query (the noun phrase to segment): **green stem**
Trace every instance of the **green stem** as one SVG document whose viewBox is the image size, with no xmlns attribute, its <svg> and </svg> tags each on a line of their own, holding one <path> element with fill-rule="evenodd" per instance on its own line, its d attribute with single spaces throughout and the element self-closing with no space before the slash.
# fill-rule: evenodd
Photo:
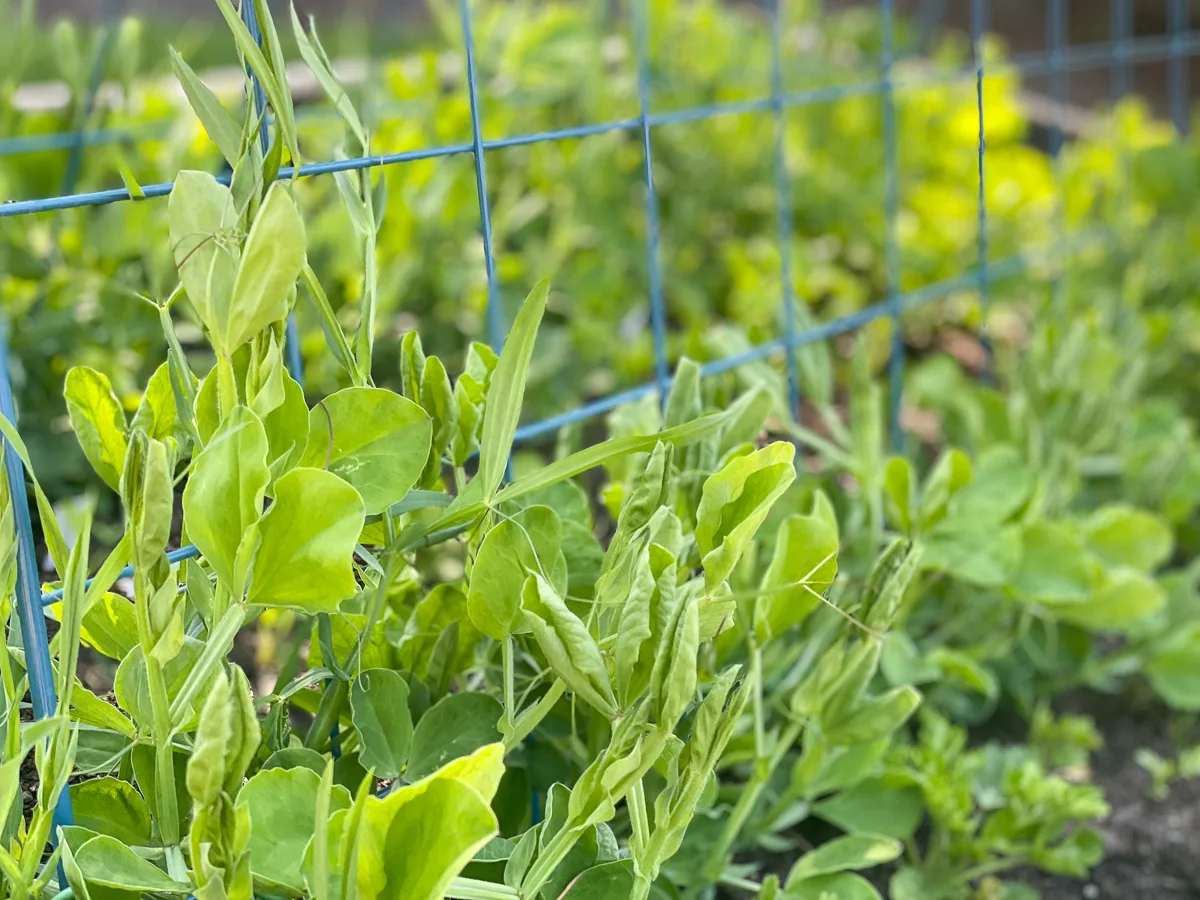
<svg viewBox="0 0 1200 900">
<path fill-rule="evenodd" d="M 304 739 L 304 746 L 322 752 L 327 748 L 333 726 L 337 723 L 340 710 L 348 695 L 349 688 L 348 683 L 339 679 L 334 679 L 327 685 L 311 725 Z"/>
<path fill-rule="evenodd" d="M 516 889 L 503 884 L 499 884 L 462 877 L 455 877 L 446 891 L 445 896 L 449 900 L 517 900 L 521 896 Z"/>
<path fill-rule="evenodd" d="M 236 380 L 231 360 L 228 356 L 218 353 L 217 360 L 218 411 L 220 420 L 224 422 L 238 402 Z"/>
<path fill-rule="evenodd" d="M 580 832 L 576 829 L 565 827 L 555 834 L 542 850 L 526 874 L 520 888 L 520 897 L 530 900 L 535 897 L 557 868 L 574 847 L 580 836 Z"/>
<path fill-rule="evenodd" d="M 504 743 L 506 752 L 510 751 L 521 743 L 549 713 L 566 691 L 566 684 L 560 679 L 556 679 L 547 692 L 536 705 L 528 709 L 517 718 L 513 725 L 511 733 L 505 737 Z"/>
<path fill-rule="evenodd" d="M 503 670 L 504 716 L 506 727 L 502 730 L 506 733 L 512 730 L 512 725 L 515 719 L 516 711 L 514 680 L 513 639 L 512 635 L 506 635 L 501 642 L 502 666 Z"/>
</svg>

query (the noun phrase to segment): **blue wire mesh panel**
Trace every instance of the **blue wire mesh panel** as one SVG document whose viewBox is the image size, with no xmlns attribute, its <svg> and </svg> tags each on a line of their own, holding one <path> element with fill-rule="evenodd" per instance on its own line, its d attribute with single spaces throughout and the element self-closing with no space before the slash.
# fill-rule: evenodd
<svg viewBox="0 0 1200 900">
<path fill-rule="evenodd" d="M 486 331 L 488 343 L 498 351 L 508 330 L 498 288 L 486 155 L 495 150 L 622 132 L 641 138 L 647 287 L 654 376 L 646 383 L 614 392 L 520 428 L 516 440 L 529 441 L 651 395 L 664 398 L 671 384 L 667 310 L 660 230 L 660 203 L 654 163 L 654 131 L 660 127 L 747 114 L 771 116 L 770 166 L 775 193 L 775 228 L 780 253 L 780 333 L 739 353 L 705 363 L 701 374 L 715 375 L 773 357 L 783 357 L 790 409 L 798 415 L 801 403 L 799 350 L 878 321 L 890 322 L 889 415 L 893 448 L 903 449 L 901 418 L 905 359 L 904 314 L 959 292 L 976 291 L 985 317 L 995 284 L 1029 269 L 1031 260 L 1019 255 L 990 260 L 986 170 L 985 69 L 984 35 L 988 22 L 989 0 L 970 0 L 971 64 L 958 71 L 899 75 L 894 0 L 877 0 L 882 35 L 877 79 L 787 90 L 786 0 L 774 0 L 769 11 L 772 28 L 769 90 L 760 95 L 659 112 L 653 110 L 654 61 L 650 54 L 651 26 L 648 0 L 633 0 L 630 10 L 635 49 L 638 115 L 488 140 L 482 129 L 481 95 L 470 0 L 459 0 L 470 117 L 470 140 L 388 154 L 281 167 L 278 178 L 309 177 L 467 155 L 473 161 L 486 280 Z M 853 99 L 878 100 L 882 127 L 885 282 L 883 298 L 853 313 L 810 327 L 800 328 L 792 246 L 795 229 L 793 191 L 788 164 L 787 115 L 802 107 Z M 959 273 L 910 290 L 903 289 L 899 224 L 902 208 L 901 164 L 897 136 L 897 91 L 924 86 L 973 83 L 978 116 L 975 262 Z M 1182 134 L 1188 129 L 1189 58 L 1200 48 L 1200 35 L 1191 33 L 1187 0 L 1169 0 L 1169 34 L 1137 40 L 1132 31 L 1132 0 L 1110 0 L 1111 35 L 1109 41 L 1072 47 L 1068 41 L 1068 0 L 1046 0 L 1047 52 L 1012 56 L 1008 67 L 1027 76 L 1050 76 L 1053 98 L 1065 103 L 1070 72 L 1111 68 L 1113 94 L 1122 97 L 1132 91 L 1134 63 L 1155 61 L 1168 64 L 1171 117 Z M 62 598 L 60 590 L 41 595 L 22 465 L 11 445 L 5 461 L 20 544 L 18 559 L 18 623 L 28 654 L 34 709 L 39 718 L 54 710 L 54 691 L 42 607 Z M 74 193 L 83 148 L 153 136 L 161 126 L 151 123 L 134 129 L 81 130 L 0 140 L 0 155 L 69 150 L 68 177 L 60 196 L 18 200 L 0 206 L 0 218 L 134 201 L 127 188 Z M 1054 155 L 1058 191 L 1053 258 L 1060 263 L 1073 248 L 1096 239 L 1087 233 L 1068 238 L 1062 196 L 1063 129 L 1056 122 L 1051 128 L 1050 151 Z M 9 377 L 5 325 L 0 320 L 0 412 L 17 424 Z M 293 320 L 288 329 L 288 365 L 295 379 L 302 380 L 298 340 Z M 250 72 L 250 104 L 261 113 L 267 108 L 259 80 Z M 148 201 L 169 195 L 172 183 L 143 185 L 142 196 Z M 928 0 L 921 8 L 931 20 L 941 19 L 945 6 L 943 0 Z M 252 35 L 259 36 L 252 3 L 243 3 L 243 18 Z M 56 824 L 70 823 L 69 793 L 63 792 Z M 198 555 L 196 548 L 186 547 L 168 554 L 173 563 Z M 264 114 L 260 132 L 260 148 L 267 153 L 271 127 Z M 992 347 L 985 331 L 980 334 L 990 371 Z M 1055 283 L 1056 297 L 1066 289 L 1060 271 Z"/>
</svg>

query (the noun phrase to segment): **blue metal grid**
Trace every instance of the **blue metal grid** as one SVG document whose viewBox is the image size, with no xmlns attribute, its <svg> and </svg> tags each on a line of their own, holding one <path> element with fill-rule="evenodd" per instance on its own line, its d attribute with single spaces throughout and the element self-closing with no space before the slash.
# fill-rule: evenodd
<svg viewBox="0 0 1200 900">
<path fill-rule="evenodd" d="M 971 0 L 972 65 L 960 72 L 899 80 L 893 76 L 896 61 L 893 0 L 878 0 L 884 30 L 878 80 L 790 92 L 784 86 L 784 0 L 774 0 L 770 95 L 764 97 L 660 113 L 652 112 L 647 0 L 635 0 L 633 7 L 640 114 L 633 118 L 490 140 L 483 139 L 469 0 L 460 0 L 472 133 L 472 142 L 366 157 L 281 168 L 278 178 L 307 177 L 465 154 L 473 155 L 487 280 L 487 334 L 490 345 L 499 350 L 507 330 L 497 291 L 485 161 L 487 151 L 617 131 L 640 132 L 644 152 L 649 302 L 655 361 L 653 380 L 519 428 L 516 440 L 527 441 L 657 392 L 663 398 L 672 381 L 667 350 L 667 321 L 659 257 L 658 203 L 653 171 L 652 130 L 658 126 L 754 112 L 770 112 L 775 119 L 773 170 L 777 192 L 777 226 L 780 245 L 782 335 L 739 354 L 704 364 L 702 374 L 713 375 L 780 354 L 785 356 L 791 407 L 799 410 L 800 391 L 797 349 L 887 318 L 893 326 L 889 376 L 892 444 L 901 447 L 900 413 L 904 370 L 903 313 L 961 290 L 977 289 L 986 312 L 992 284 L 1026 271 L 1032 262 L 1025 256 L 989 261 L 985 171 L 986 147 L 983 40 L 989 0 Z M 790 248 L 793 225 L 784 128 L 788 108 L 876 94 L 880 97 L 884 122 L 886 297 L 852 315 L 797 331 Z M 900 290 L 901 263 L 897 227 L 901 202 L 894 91 L 967 80 L 974 79 L 978 111 L 978 259 L 973 271 L 910 291 Z M 1055 99 L 1066 100 L 1067 72 L 1111 67 L 1114 95 L 1123 96 L 1132 89 L 1134 62 L 1167 62 L 1172 116 L 1181 133 L 1187 128 L 1188 62 L 1200 46 L 1200 34 L 1190 32 L 1186 0 L 1168 0 L 1170 33 L 1161 38 L 1134 39 L 1129 0 L 1111 0 L 1112 40 L 1070 48 L 1066 39 L 1066 0 L 1048 0 L 1048 53 L 1014 57 L 1009 65 L 1027 75 L 1051 75 Z M 61 591 L 41 594 L 22 464 L 9 445 L 5 463 L 19 542 L 17 591 L 19 629 L 27 651 L 35 716 L 53 713 L 54 689 L 42 609 L 61 598 Z M 28 136 L 0 141 L 0 155 L 67 149 L 75 156 L 83 147 L 153 135 L 148 125 L 137 132 L 121 129 Z M 0 204 L 0 218 L 135 200 L 125 188 L 74 194 L 71 176 L 62 195 Z M 6 329 L 0 320 L 0 412 L 16 425 L 7 361 Z M 1092 233 L 1067 238 L 1061 209 L 1055 256 L 1059 261 L 1078 245 L 1099 239 Z M 302 377 L 294 322 L 288 322 L 288 367 L 299 381 Z M 261 86 L 251 71 L 251 99 L 258 111 L 267 109 Z M 252 2 L 244 0 L 241 13 L 249 31 L 259 36 Z M 144 186 L 146 200 L 169 195 L 171 183 Z M 71 822 L 69 795 L 64 791 L 56 822 Z M 1063 138 L 1061 127 L 1051 132 L 1051 150 L 1059 159 Z M 169 553 L 172 563 L 198 555 L 194 546 Z M 259 138 L 264 153 L 269 145 L 269 122 L 264 114 Z M 991 348 L 985 333 L 981 335 L 990 362 Z"/>
</svg>

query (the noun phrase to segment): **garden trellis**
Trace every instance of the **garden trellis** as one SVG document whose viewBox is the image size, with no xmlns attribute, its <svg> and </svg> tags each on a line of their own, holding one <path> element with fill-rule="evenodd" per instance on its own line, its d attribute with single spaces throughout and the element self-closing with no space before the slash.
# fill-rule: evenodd
<svg viewBox="0 0 1200 900">
<path fill-rule="evenodd" d="M 1027 271 L 1032 260 L 1022 256 L 989 260 L 983 39 L 988 17 L 988 0 L 969 0 L 974 64 L 968 71 L 911 82 L 896 79 L 895 13 L 892 0 L 878 0 L 883 36 L 878 78 L 865 82 L 789 92 L 784 85 L 783 0 L 774 4 L 770 94 L 764 97 L 663 112 L 654 111 L 646 2 L 635 2 L 633 12 L 640 114 L 636 117 L 490 140 L 483 137 L 475 48 L 468 0 L 460 1 L 472 141 L 376 156 L 312 163 L 279 169 L 278 178 L 309 177 L 464 155 L 473 157 L 487 285 L 487 341 L 499 351 L 507 329 L 498 295 L 486 162 L 490 151 L 622 131 L 640 135 L 644 159 L 647 284 L 654 362 L 653 379 L 636 387 L 619 391 L 519 428 L 516 439 L 528 441 L 650 395 L 665 397 L 671 382 L 667 349 L 668 317 L 660 259 L 659 204 L 654 175 L 654 131 L 661 126 L 747 113 L 771 115 L 775 125 L 772 153 L 780 260 L 781 334 L 742 353 L 703 365 L 702 374 L 713 375 L 776 356 L 784 356 L 791 407 L 797 409 L 802 398 L 797 350 L 883 319 L 892 322 L 889 407 L 893 443 L 899 442 L 905 354 L 902 321 L 904 313 L 964 289 L 976 289 L 985 308 L 994 282 Z M 878 96 L 884 125 L 886 291 L 882 300 L 857 312 L 811 328 L 798 328 L 794 308 L 791 253 L 793 197 L 786 165 L 785 115 L 791 107 L 834 103 L 853 96 Z M 899 228 L 901 207 L 895 100 L 897 90 L 948 79 L 974 79 L 978 111 L 978 228 L 975 267 L 949 278 L 911 291 L 901 290 Z M 1168 0 L 1169 32 L 1165 37 L 1136 39 L 1132 32 L 1132 0 L 1112 0 L 1112 40 L 1101 44 L 1071 47 L 1066 33 L 1067 0 L 1048 0 L 1047 53 L 1014 58 L 1011 65 L 1026 75 L 1049 76 L 1054 100 L 1064 105 L 1070 71 L 1111 68 L 1114 92 L 1121 97 L 1131 90 L 1134 63 L 1164 62 L 1168 65 L 1171 114 L 1181 132 L 1187 125 L 1188 63 L 1200 41 L 1189 29 L 1187 0 Z M 5 458 L 19 538 L 17 593 L 20 628 L 28 662 L 35 716 L 44 717 L 54 708 L 54 686 L 42 609 L 61 597 L 59 592 L 41 593 L 21 461 L 14 451 Z M 172 183 L 142 186 L 139 197 L 126 188 L 75 194 L 71 177 L 62 195 L 0 205 L 0 218 L 125 202 L 152 202 L 171 193 Z M 77 162 L 81 148 L 120 139 L 122 134 L 110 131 L 26 137 L 0 143 L 0 154 L 68 148 Z M 0 410 L 15 427 L 17 422 L 8 370 L 5 332 L 0 328 Z M 1062 202 L 1057 209 L 1058 235 L 1053 249 L 1059 260 L 1088 235 L 1067 235 Z M 289 326 L 289 370 L 300 381 L 299 343 Z M 1064 129 L 1058 123 L 1051 127 L 1050 151 L 1061 160 Z M 71 823 L 69 792 L 59 799 L 58 824 Z M 267 108 L 261 87 L 251 72 L 252 100 L 258 110 Z M 252 4 L 243 3 L 243 15 L 250 33 L 257 34 Z M 172 563 L 198 555 L 192 546 L 170 553 Z M 265 150 L 268 125 L 264 120 L 260 137 Z"/>
</svg>

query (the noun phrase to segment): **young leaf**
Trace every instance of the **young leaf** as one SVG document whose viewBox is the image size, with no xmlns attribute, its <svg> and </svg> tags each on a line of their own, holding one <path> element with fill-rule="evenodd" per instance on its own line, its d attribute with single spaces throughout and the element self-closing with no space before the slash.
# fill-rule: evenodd
<svg viewBox="0 0 1200 900">
<path fill-rule="evenodd" d="M 354 595 L 358 588 L 353 573 L 352 556 L 363 526 L 364 512 L 363 502 L 357 491 L 337 476 L 320 470 L 300 467 L 282 476 L 275 484 L 275 501 L 260 522 L 261 541 L 254 563 L 248 602 L 253 605 L 276 606 L 295 609 L 310 613 L 335 611 L 342 601 Z"/>
<path fill-rule="evenodd" d="M 502 480 L 517 427 L 536 335 L 545 310 L 549 289 L 549 281 L 542 281 L 537 284 L 525 300 L 510 330 L 491 380 L 486 402 L 480 445 L 480 467 L 476 477 L 481 483 L 480 499 L 485 503 L 489 502 Z"/>
<path fill-rule="evenodd" d="M 409 688 L 400 673 L 389 669 L 366 669 L 357 676 L 351 686 L 350 699 L 353 720 L 361 745 L 360 757 L 364 765 L 372 767 L 380 778 L 398 778 L 403 772 L 413 740 L 413 724 L 408 704 Z"/>
<path fill-rule="evenodd" d="M 790 443 L 776 442 L 751 454 L 732 459 L 719 471 L 706 479 L 696 518 L 696 540 L 702 555 L 706 585 L 710 592 L 729 576 L 776 500 L 785 492 L 796 476 L 792 462 L 795 450 Z"/>
<path fill-rule="evenodd" d="M 123 843 L 134 846 L 150 846 L 152 842 L 152 831 L 150 812 L 142 796 L 130 782 L 111 777 L 103 777 L 75 783 L 70 786 L 71 801 L 76 825 L 117 838 Z"/>
<path fill-rule="evenodd" d="M 241 142 L 241 126 L 237 120 L 220 102 L 173 47 L 168 47 L 170 59 L 177 78 L 190 104 L 208 135 L 231 166 L 238 161 Z"/>
<path fill-rule="evenodd" d="M 494 744 L 501 739 L 496 725 L 502 714 L 501 704 L 494 697 L 478 692 L 449 694 L 440 700 L 423 715 L 417 725 L 413 736 L 409 765 L 405 777 L 410 781 L 417 781 L 431 775 L 452 760 L 469 756 L 485 746 Z"/>
<path fill-rule="evenodd" d="M 227 307 L 228 299 L 226 292 L 232 285 L 236 272 L 237 256 L 229 241 L 232 229 L 237 225 L 238 217 L 228 188 L 218 183 L 210 173 L 184 170 L 178 173 L 168 203 L 168 219 L 171 248 L 184 290 L 205 325 L 215 337 L 225 334 L 223 328 L 218 332 L 214 314 L 214 309 Z M 210 296 L 211 289 L 216 289 L 217 296 Z"/>
<path fill-rule="evenodd" d="M 268 442 L 262 423 L 254 413 L 244 406 L 237 406 L 197 457 L 183 494 L 184 525 L 190 538 L 225 585 L 231 590 L 242 584 L 246 573 L 239 570 L 237 556 L 239 547 L 248 529 L 259 520 L 270 475 L 267 464 Z"/>
<path fill-rule="evenodd" d="M 107 835 L 97 835 L 84 843 L 75 853 L 76 864 L 88 883 L 95 886 L 138 892 L 187 893 L 191 887 L 187 884 L 176 882 L 160 869 L 141 857 L 115 837 Z"/>
<path fill-rule="evenodd" d="M 387 390 L 365 387 L 352 387 L 334 393 L 318 403 L 308 414 L 307 445 L 299 465 L 327 470 L 341 477 L 360 492 L 368 515 L 380 514 L 403 498 L 414 485 L 424 469 L 429 454 L 432 425 L 429 416 L 415 403 Z"/>
<path fill-rule="evenodd" d="M 71 423 L 84 454 L 98 474 L 114 490 L 118 489 L 127 446 L 127 427 L 124 413 L 106 376 L 85 366 L 76 366 L 67 373 L 64 392 Z"/>
<path fill-rule="evenodd" d="M 269 189 L 248 236 L 239 262 L 228 309 L 213 311 L 219 335 L 219 347 L 229 355 L 269 325 L 287 317 L 293 288 L 304 266 L 306 258 L 306 240 L 303 222 L 295 203 L 284 184 L 275 183 Z"/>
</svg>

